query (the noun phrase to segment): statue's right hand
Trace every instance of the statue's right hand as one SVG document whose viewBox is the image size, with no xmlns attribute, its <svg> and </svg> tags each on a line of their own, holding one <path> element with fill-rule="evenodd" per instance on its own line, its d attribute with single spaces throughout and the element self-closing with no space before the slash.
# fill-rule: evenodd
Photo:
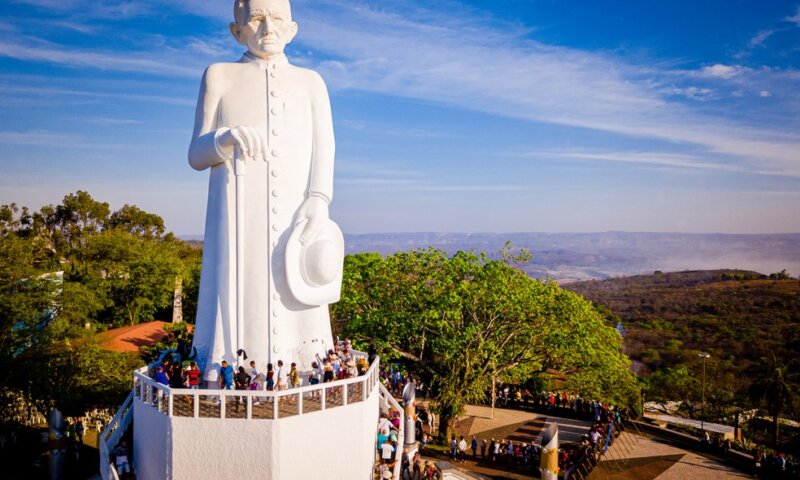
<svg viewBox="0 0 800 480">
<path fill-rule="evenodd" d="M 238 126 L 230 129 L 220 135 L 218 141 L 220 146 L 225 147 L 238 146 L 243 153 L 254 160 L 258 159 L 267 161 L 267 140 L 264 132 L 259 129 L 248 126 Z"/>
</svg>

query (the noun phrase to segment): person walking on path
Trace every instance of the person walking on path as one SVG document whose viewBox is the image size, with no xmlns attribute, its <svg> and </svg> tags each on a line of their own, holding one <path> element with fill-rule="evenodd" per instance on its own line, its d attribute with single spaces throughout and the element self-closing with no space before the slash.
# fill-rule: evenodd
<svg viewBox="0 0 800 480">
<path fill-rule="evenodd" d="M 473 459 L 477 459 L 478 442 L 475 436 L 473 435 L 470 446 L 472 451 L 472 457 Z"/>
</svg>

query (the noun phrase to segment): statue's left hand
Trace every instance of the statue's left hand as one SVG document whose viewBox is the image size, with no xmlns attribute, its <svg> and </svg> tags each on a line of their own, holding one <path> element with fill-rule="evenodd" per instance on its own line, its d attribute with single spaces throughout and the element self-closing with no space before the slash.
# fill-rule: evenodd
<svg viewBox="0 0 800 480">
<path fill-rule="evenodd" d="M 324 199 L 316 196 L 309 196 L 301 206 L 298 212 L 297 219 L 298 223 L 305 219 L 307 219 L 304 229 L 299 238 L 301 243 L 305 245 L 315 240 L 320 233 L 325 223 L 329 219 L 328 204 Z"/>
</svg>

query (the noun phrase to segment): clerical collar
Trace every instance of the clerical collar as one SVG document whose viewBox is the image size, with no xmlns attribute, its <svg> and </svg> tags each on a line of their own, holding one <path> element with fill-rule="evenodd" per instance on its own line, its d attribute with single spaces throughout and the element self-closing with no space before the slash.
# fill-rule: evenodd
<svg viewBox="0 0 800 480">
<path fill-rule="evenodd" d="M 271 60 L 266 60 L 259 57 L 248 51 L 244 53 L 241 61 L 247 63 L 256 62 L 260 64 L 262 68 L 267 68 L 275 66 L 283 66 L 288 64 L 288 59 L 284 53 L 280 55 Z"/>
</svg>

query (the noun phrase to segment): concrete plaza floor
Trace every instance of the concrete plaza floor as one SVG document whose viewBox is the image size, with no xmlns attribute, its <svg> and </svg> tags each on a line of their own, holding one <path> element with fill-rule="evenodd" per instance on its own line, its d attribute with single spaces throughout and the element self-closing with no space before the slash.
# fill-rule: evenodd
<svg viewBox="0 0 800 480">
<path fill-rule="evenodd" d="M 592 479 L 624 480 L 685 480 L 689 479 L 720 480 L 753 478 L 710 457 L 680 448 L 654 437 L 635 435 L 626 431 L 622 436 L 622 441 L 617 441 L 609 450 L 591 476 Z"/>
<path fill-rule="evenodd" d="M 751 478 L 747 475 L 723 464 L 713 458 L 679 448 L 659 439 L 626 431 L 615 443 L 592 474 L 590 479 L 625 480 L 679 480 L 696 479 L 721 480 Z M 463 435 L 469 442 L 474 434 L 479 442 L 484 438 L 488 441 L 505 439 L 517 442 L 533 442 L 539 444 L 542 430 L 551 422 L 558 422 L 560 442 L 579 441 L 581 435 L 587 433 L 590 426 L 588 422 L 496 407 L 493 419 L 491 408 L 482 406 L 468 406 L 463 416 L 458 419 L 455 429 L 458 436 Z M 454 465 L 459 469 L 479 473 L 494 479 L 518 480 L 531 478 L 531 473 L 518 467 L 492 464 L 485 460 L 468 458 L 465 463 Z"/>
</svg>

